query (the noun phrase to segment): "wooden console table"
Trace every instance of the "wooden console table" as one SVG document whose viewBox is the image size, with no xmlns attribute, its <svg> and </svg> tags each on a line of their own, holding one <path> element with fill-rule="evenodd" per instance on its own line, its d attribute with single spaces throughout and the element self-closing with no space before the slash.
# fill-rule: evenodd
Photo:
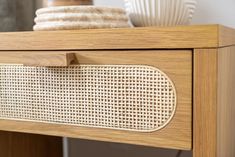
<svg viewBox="0 0 235 157">
<path fill-rule="evenodd" d="M 149 65 L 154 66 L 162 70 L 172 81 L 175 86 L 177 95 L 177 106 L 175 114 L 170 123 L 159 130 L 152 132 L 139 132 L 128 130 L 120 130 L 88 127 L 32 121 L 21 121 L 8 118 L 1 118 L 0 123 L 0 130 L 5 131 L 36 134 L 63 137 L 67 137 L 123 143 L 142 145 L 163 148 L 169 148 L 193 151 L 193 157 L 235 157 L 235 151 L 235 69 L 235 30 L 219 25 L 206 25 L 202 26 L 189 26 L 162 28 L 155 28 L 109 29 L 66 31 L 42 32 L 27 32 L 5 33 L 0 33 L 0 64 L 22 64 L 26 66 L 35 66 L 46 67 L 50 66 L 59 67 L 64 67 L 75 64 L 119 65 Z M 24 133 L 24 138 L 41 140 L 42 145 L 50 141 L 51 147 L 57 147 L 58 151 L 61 151 L 61 144 L 62 140 L 60 138 L 28 135 Z M 31 150 L 49 151 L 45 148 L 36 149 L 34 145 L 28 145 L 27 148 L 32 147 Z M 7 142 L 11 140 L 9 138 L 3 140 Z M 0 146 L 0 148 L 1 153 L 5 151 Z M 1 134 L 10 134 L 3 131 Z M 10 157 L 17 157 L 12 155 L 7 155 Z M 1 103 L 0 108 L 4 108 Z M 0 115 L 4 112 L 0 110 Z"/>
</svg>

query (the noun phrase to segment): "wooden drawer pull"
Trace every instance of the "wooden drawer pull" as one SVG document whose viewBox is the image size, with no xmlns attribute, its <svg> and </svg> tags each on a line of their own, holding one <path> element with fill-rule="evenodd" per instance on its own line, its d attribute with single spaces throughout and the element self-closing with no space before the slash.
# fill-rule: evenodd
<svg viewBox="0 0 235 157">
<path fill-rule="evenodd" d="M 32 66 L 51 67 L 64 67 L 68 66 L 72 64 L 76 64 L 77 62 L 76 57 L 74 53 L 56 52 L 47 52 L 49 53 L 41 52 L 0 52 L 0 63 L 9 64 L 22 64 L 25 66 Z"/>
</svg>

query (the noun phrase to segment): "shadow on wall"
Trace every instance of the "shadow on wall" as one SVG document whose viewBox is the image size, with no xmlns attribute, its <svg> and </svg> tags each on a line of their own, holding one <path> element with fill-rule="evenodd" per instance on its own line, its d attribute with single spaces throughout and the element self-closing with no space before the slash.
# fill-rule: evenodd
<svg viewBox="0 0 235 157">
<path fill-rule="evenodd" d="M 33 0 L 0 0 L 0 30 L 1 32 L 12 31 L 21 31 L 32 30 L 32 28 L 34 24 L 33 20 L 35 15 L 35 4 Z"/>
<path fill-rule="evenodd" d="M 138 146 L 134 145 L 122 144 L 113 143 L 105 142 L 92 141 L 86 140 L 70 139 L 69 142 L 69 157 L 76 157 L 80 156 L 85 157 L 95 157 L 93 156 L 100 157 L 176 157 L 178 150 L 160 149 L 150 147 Z M 184 151 L 180 157 L 192 157 L 192 152 L 190 151 Z"/>
<path fill-rule="evenodd" d="M 15 18 L 16 20 L 15 14 L 16 16 L 16 8 L 15 1 L 13 0 L 0 0 L 0 31 L 12 31 L 16 30 L 16 22 Z"/>
</svg>

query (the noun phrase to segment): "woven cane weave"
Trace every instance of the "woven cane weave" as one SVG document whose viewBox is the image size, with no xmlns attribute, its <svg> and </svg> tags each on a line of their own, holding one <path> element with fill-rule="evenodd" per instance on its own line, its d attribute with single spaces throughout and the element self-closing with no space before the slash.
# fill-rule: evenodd
<svg viewBox="0 0 235 157">
<path fill-rule="evenodd" d="M 50 123 L 81 126 L 84 127 L 94 127 L 145 132 L 149 132 L 159 130 L 168 124 L 174 115 L 176 108 L 176 92 L 173 83 L 163 72 L 156 68 L 150 66 L 134 65 L 85 65 L 65 67 L 27 67 L 19 65 L 0 65 L 0 119 L 8 119 L 30 121 Z"/>
<path fill-rule="evenodd" d="M 43 8 L 37 10 L 36 13 L 37 17 L 39 15 L 45 14 L 62 13 L 84 13 L 101 14 L 113 14 L 122 15 L 126 14 L 126 11 L 124 9 L 120 8 L 111 7 L 107 7 L 93 6 L 84 5 L 82 6 L 59 6 Z"/>
</svg>

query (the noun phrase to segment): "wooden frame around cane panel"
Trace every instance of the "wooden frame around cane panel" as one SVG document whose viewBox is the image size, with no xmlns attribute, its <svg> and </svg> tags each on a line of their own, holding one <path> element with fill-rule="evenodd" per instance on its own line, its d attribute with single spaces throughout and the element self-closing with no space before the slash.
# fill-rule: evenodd
<svg viewBox="0 0 235 157">
<path fill-rule="evenodd" d="M 56 135 L 62 134 L 67 137 L 77 137 L 87 139 L 92 139 L 106 141 L 118 142 L 122 141 L 126 143 L 158 147 L 171 148 L 189 150 L 192 148 L 191 141 L 192 137 L 191 128 L 192 122 L 191 118 L 192 114 L 192 97 L 191 93 L 192 89 L 192 50 L 166 51 L 157 50 L 155 51 L 88 51 L 90 52 L 82 51 L 71 51 L 66 53 L 74 54 L 78 64 L 85 65 L 137 65 L 135 66 L 142 65 L 152 66 L 158 68 L 166 74 L 173 82 L 176 88 L 177 100 L 177 104 L 176 111 L 172 119 L 165 127 L 160 130 L 147 132 L 124 131 L 112 129 L 79 127 L 80 126 L 65 125 L 62 127 L 57 128 L 59 124 L 47 124 L 27 122 L 28 126 L 23 129 L 27 133 L 31 127 L 29 125 L 41 125 L 41 129 L 47 126 L 47 131 L 43 131 L 39 129 L 34 133 L 44 134 L 47 132 L 52 135 Z M 51 62 L 55 67 L 55 63 L 59 63 L 57 58 L 60 56 L 57 52 L 46 52 L 41 51 L 36 53 L 30 52 L 2 52 L 2 56 L 6 56 L 1 58 L 0 59 L 0 63 L 5 63 L 12 64 L 23 63 L 22 60 L 26 61 L 28 65 L 38 63 L 37 60 L 44 60 L 43 65 L 50 65 Z M 5 120 L 1 121 L 6 129 L 10 127 L 11 121 Z M 27 55 L 37 54 L 35 60 L 30 63 L 28 59 Z M 51 57 L 45 58 L 45 56 L 53 56 L 54 54 L 55 58 Z M 170 63 L 166 63 L 167 59 L 172 61 Z M 61 51 L 59 53 L 63 54 L 67 52 Z M 65 130 L 72 130 L 69 133 Z M 65 61 L 67 55 L 61 55 L 65 57 Z M 26 58 L 19 60 L 23 56 Z"/>
</svg>

